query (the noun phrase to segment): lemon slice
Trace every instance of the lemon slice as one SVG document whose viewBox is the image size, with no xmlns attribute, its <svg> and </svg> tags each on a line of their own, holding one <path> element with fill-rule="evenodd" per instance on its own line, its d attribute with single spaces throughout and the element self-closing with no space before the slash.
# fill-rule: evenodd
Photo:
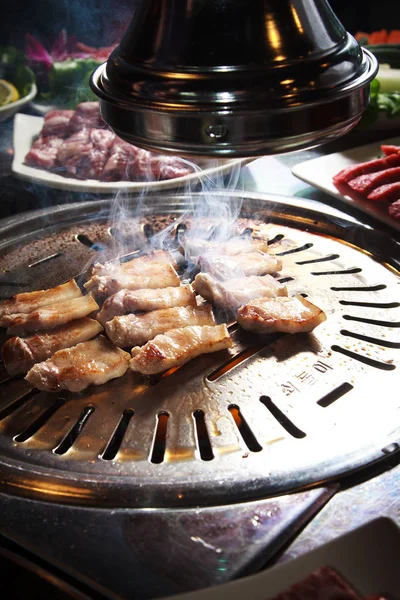
<svg viewBox="0 0 400 600">
<path fill-rule="evenodd" d="M 6 80 L 0 79 L 0 107 L 10 103 L 14 102 L 18 100 L 20 96 L 18 91 L 14 85 Z"/>
</svg>

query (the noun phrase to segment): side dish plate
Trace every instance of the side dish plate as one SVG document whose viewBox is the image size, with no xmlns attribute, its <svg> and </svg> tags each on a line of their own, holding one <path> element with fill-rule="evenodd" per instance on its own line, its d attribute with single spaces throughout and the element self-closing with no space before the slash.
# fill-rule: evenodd
<svg viewBox="0 0 400 600">
<path fill-rule="evenodd" d="M 394 219 L 388 214 L 386 204 L 367 200 L 358 195 L 352 197 L 342 194 L 335 186 L 332 179 L 339 171 L 345 167 L 374 159 L 382 155 L 381 148 L 381 144 L 391 144 L 400 145 L 400 137 L 395 137 L 345 151 L 315 158 L 295 165 L 292 169 L 292 173 L 300 179 L 313 186 L 333 196 L 371 216 L 376 218 L 400 231 L 400 221 Z"/>
</svg>

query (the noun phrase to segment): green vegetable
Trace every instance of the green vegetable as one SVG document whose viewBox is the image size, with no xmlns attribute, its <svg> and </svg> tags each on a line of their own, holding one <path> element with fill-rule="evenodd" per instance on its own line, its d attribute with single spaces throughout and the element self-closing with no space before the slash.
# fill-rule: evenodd
<svg viewBox="0 0 400 600">
<path fill-rule="evenodd" d="M 386 68 L 381 66 L 379 70 L 378 75 L 372 82 L 370 88 L 370 101 L 368 106 L 364 113 L 362 118 L 357 127 L 363 129 L 374 123 L 383 113 L 389 120 L 400 115 L 400 70 L 396 69 Z"/>
<path fill-rule="evenodd" d="M 9 46 L 7 47 L 0 47 L 0 78 L 5 79 L 13 83 L 18 90 L 21 98 L 25 96 L 30 92 L 32 84 L 35 83 L 35 76 L 33 72 L 26 64 L 26 60 L 24 54 L 14 47 Z"/>
<path fill-rule="evenodd" d="M 97 99 L 89 87 L 89 79 L 92 73 L 101 62 L 90 58 L 86 59 L 71 59 L 61 62 L 54 62 L 49 73 L 49 91 L 41 96 L 50 102 L 52 102 L 73 108 L 80 102 Z"/>
<path fill-rule="evenodd" d="M 384 93 L 400 92 L 400 69 L 396 69 L 392 68 L 388 65 L 380 65 L 378 73 L 376 78 L 379 82 L 380 90 L 379 88 L 379 93 L 383 94 Z"/>
</svg>

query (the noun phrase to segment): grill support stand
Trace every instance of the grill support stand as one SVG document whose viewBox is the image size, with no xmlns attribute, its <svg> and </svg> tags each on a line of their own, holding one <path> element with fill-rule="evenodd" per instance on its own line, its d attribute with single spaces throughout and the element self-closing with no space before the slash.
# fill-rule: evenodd
<svg viewBox="0 0 400 600">
<path fill-rule="evenodd" d="M 227 506 L 184 509 L 98 509 L 52 504 L 0 494 L 0 530 L 7 540 L 17 543 L 22 553 L 29 552 L 30 558 L 45 562 L 48 569 L 90 595 L 92 591 L 107 599 L 137 598 L 143 599 L 159 597 L 220 584 L 242 575 L 257 571 L 303 527 L 335 493 L 337 486 L 332 485 L 270 499 Z"/>
</svg>

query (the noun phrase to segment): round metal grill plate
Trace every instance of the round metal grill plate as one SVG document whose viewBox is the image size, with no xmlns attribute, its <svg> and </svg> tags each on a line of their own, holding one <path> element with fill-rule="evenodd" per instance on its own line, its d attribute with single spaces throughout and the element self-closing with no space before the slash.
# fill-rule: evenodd
<svg viewBox="0 0 400 600">
<path fill-rule="evenodd" d="M 277 494 L 338 476 L 361 467 L 397 449 L 399 437 L 400 279 L 390 254 L 399 247 L 389 238 L 385 245 L 377 232 L 308 211 L 288 199 L 248 196 L 244 198 L 242 217 L 252 216 L 254 221 L 269 221 L 270 252 L 282 256 L 283 266 L 279 278 L 285 281 L 290 295 L 300 292 L 325 311 L 328 319 L 311 334 L 287 335 L 264 338 L 247 335 L 233 324 L 230 330 L 235 343 L 233 350 L 199 357 L 169 375 L 148 381 L 130 373 L 103 386 L 92 387 L 82 394 L 49 394 L 32 391 L 23 380 L 3 378 L 0 388 L 0 478 L 6 490 L 56 501 L 121 506 L 168 506 L 216 503 Z M 24 259 L 24 247 L 43 252 L 52 239 L 64 244 L 60 251 L 51 247 L 53 265 L 36 260 L 38 270 L 13 264 L 13 269 L 1 277 L 2 290 L 37 287 L 41 276 L 50 287 L 67 278 L 72 256 L 77 258 L 74 267 L 83 268 L 99 249 L 85 242 L 94 231 L 105 238 L 108 202 L 70 206 L 48 221 L 39 213 L 27 216 L 22 225 L 26 236 L 18 241 L 13 228 L 4 228 L 6 240 L 2 251 L 3 271 L 8 260 Z M 184 196 L 152 201 L 153 214 L 181 215 L 185 208 Z M 362 250 L 360 240 L 369 251 Z"/>
</svg>

